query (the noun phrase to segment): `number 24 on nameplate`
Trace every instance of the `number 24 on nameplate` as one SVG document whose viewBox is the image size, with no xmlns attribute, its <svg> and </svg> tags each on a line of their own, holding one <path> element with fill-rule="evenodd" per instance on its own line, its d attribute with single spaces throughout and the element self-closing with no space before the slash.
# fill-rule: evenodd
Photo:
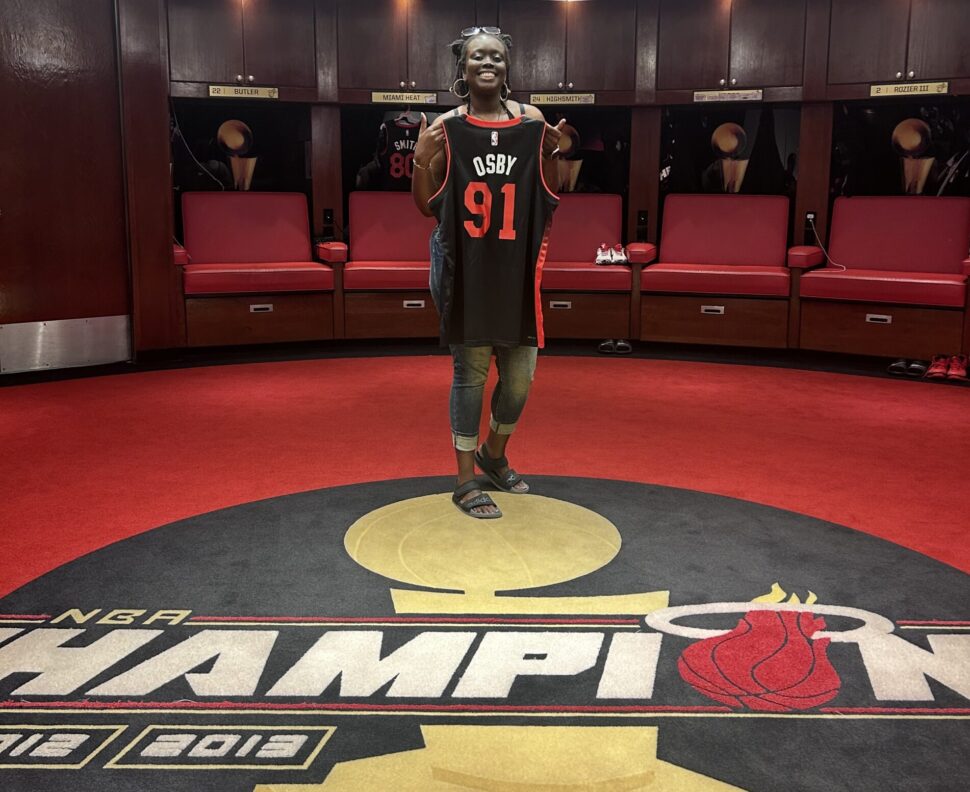
<svg viewBox="0 0 970 792">
<path fill-rule="evenodd" d="M 464 220 L 464 227 L 471 238 L 480 238 L 485 236 L 491 225 L 493 195 L 490 188 L 485 182 L 474 181 L 469 183 L 465 190 L 464 199 L 465 206 L 472 214 L 481 218 L 481 225 L 472 220 Z M 501 189 L 504 207 L 502 215 L 502 226 L 499 232 L 499 240 L 516 240 L 516 232 L 514 227 L 515 183 L 510 182 L 503 185 Z"/>
</svg>

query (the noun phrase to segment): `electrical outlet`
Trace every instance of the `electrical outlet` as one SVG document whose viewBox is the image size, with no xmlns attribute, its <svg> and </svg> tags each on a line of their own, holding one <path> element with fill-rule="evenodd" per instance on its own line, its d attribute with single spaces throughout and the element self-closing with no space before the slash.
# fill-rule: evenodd
<svg viewBox="0 0 970 792">
<path fill-rule="evenodd" d="M 812 211 L 808 211 L 810 212 L 806 212 L 806 222 L 814 223 L 816 219 L 816 212 Z"/>
</svg>

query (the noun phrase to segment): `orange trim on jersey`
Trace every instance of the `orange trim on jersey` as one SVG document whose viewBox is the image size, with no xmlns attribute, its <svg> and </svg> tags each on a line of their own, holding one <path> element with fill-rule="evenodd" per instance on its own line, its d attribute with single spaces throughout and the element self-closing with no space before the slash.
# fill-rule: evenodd
<svg viewBox="0 0 970 792">
<path fill-rule="evenodd" d="M 537 345 L 540 349 L 544 347 L 544 335 L 542 305 L 541 284 L 542 272 L 548 249 L 552 218 L 550 217 L 546 224 L 538 257 L 536 262 L 534 287 L 537 340 Z"/>
<path fill-rule="evenodd" d="M 499 128 L 515 126 L 521 123 L 523 116 L 517 116 L 513 118 L 499 121 L 488 121 L 471 116 L 466 113 L 462 114 L 460 112 L 459 117 L 463 117 L 466 121 L 474 126 L 489 128 Z"/>
<path fill-rule="evenodd" d="M 450 143 L 447 132 L 446 125 L 442 122 L 442 129 L 444 134 L 445 140 L 446 166 L 446 173 L 441 185 L 437 191 L 429 198 L 428 203 L 430 209 L 431 204 L 442 192 L 448 183 L 451 162 Z"/>
<path fill-rule="evenodd" d="M 542 136 L 540 137 L 539 154 L 539 171 L 542 184 L 548 195 L 557 201 L 559 201 L 559 197 L 557 193 L 553 192 L 545 180 L 542 155 L 543 149 L 543 145 L 546 134 L 546 130 L 544 126 Z"/>
</svg>

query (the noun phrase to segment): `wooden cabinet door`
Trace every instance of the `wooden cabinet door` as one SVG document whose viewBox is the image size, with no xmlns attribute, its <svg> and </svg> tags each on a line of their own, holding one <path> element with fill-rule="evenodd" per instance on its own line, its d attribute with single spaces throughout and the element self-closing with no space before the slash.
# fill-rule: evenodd
<svg viewBox="0 0 970 792">
<path fill-rule="evenodd" d="M 476 24 L 475 0 L 410 0 L 408 12 L 408 80 L 415 90 L 449 90 L 456 77 L 456 65 L 455 58 L 448 45 L 459 38 L 461 30 Z"/>
<path fill-rule="evenodd" d="M 535 91 L 559 91 L 565 89 L 566 75 L 566 16 L 568 4 L 554 0 L 502 0 L 499 10 L 499 27 L 513 37 L 513 47 L 510 54 L 509 83 L 513 90 L 522 92 Z M 612 45 L 605 41 L 603 46 Z"/>
<path fill-rule="evenodd" d="M 244 5 L 244 40 L 247 84 L 316 88 L 315 25 L 314 0 L 252 0 Z"/>
<path fill-rule="evenodd" d="M 805 33 L 805 0 L 734 0 L 731 15 L 729 87 L 799 86 L 803 84 Z"/>
<path fill-rule="evenodd" d="M 828 79 L 829 84 L 841 84 L 896 81 L 904 77 L 906 69 L 906 52 L 910 7 L 906 0 L 835 0 L 831 7 Z"/>
<path fill-rule="evenodd" d="M 337 24 L 338 32 L 338 83 L 340 88 L 401 90 L 401 82 L 407 83 L 407 3 L 396 0 L 339 0 Z"/>
<path fill-rule="evenodd" d="M 965 0 L 913 0 L 910 22 L 907 73 L 912 72 L 915 80 L 970 78 L 970 4 Z"/>
<path fill-rule="evenodd" d="M 660 6 L 657 72 L 657 90 L 693 89 L 716 89 L 727 87 L 729 44 L 731 17 L 731 4 L 722 0 L 661 0 Z"/>
<path fill-rule="evenodd" d="M 598 2 L 572 3 L 567 4 L 568 19 L 566 43 L 566 78 L 575 90 L 595 91 L 612 90 L 635 90 L 636 24 L 636 0 L 598 0 Z"/>
<path fill-rule="evenodd" d="M 240 0 L 168 0 L 168 28 L 170 75 L 171 81 L 235 84 L 237 75 L 245 75 L 243 51 L 242 4 Z"/>
</svg>

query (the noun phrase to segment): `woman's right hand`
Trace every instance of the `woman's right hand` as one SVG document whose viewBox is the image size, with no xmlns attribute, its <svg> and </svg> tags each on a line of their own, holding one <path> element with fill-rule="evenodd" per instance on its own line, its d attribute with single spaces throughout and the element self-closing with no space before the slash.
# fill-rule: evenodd
<svg viewBox="0 0 970 792">
<path fill-rule="evenodd" d="M 442 124 L 433 125 L 429 127 L 425 113 L 422 112 L 418 137 L 414 152 L 414 160 L 425 168 L 430 167 L 431 160 L 444 149 L 445 135 Z"/>
</svg>

